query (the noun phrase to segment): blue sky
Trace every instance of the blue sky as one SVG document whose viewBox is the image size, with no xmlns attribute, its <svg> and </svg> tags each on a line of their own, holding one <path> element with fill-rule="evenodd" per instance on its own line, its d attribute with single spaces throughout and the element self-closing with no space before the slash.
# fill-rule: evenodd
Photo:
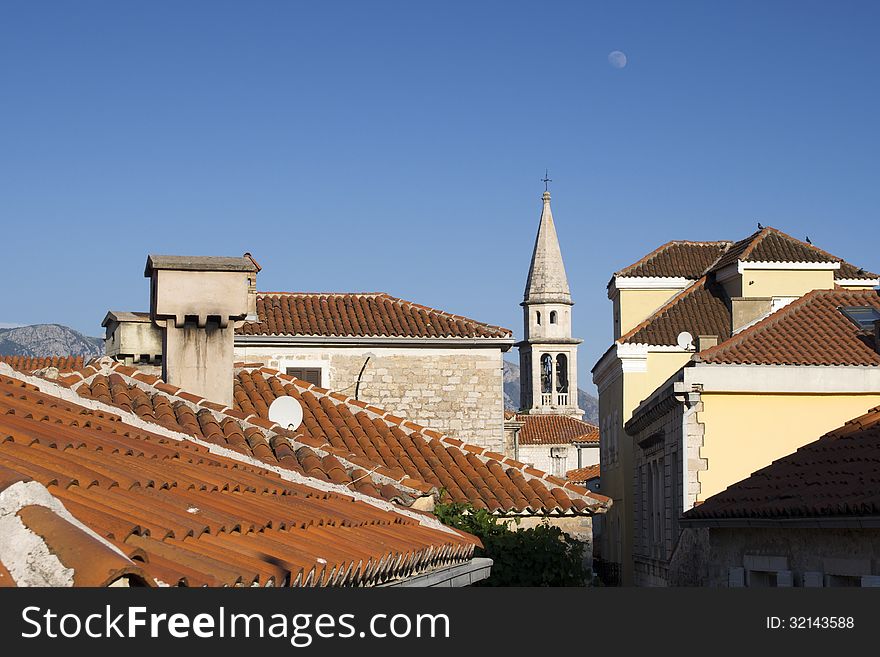
<svg viewBox="0 0 880 657">
<path fill-rule="evenodd" d="M 880 270 L 878 247 L 880 72 L 880 4 L 872 2 L 247 2 L 7 2 L 0 3 L 0 220 L 2 228 L 0 323 L 60 322 L 96 336 L 106 309 L 146 309 L 148 290 L 142 271 L 147 253 L 238 255 L 249 249 L 264 267 L 258 286 L 264 290 L 381 291 L 521 331 L 521 298 L 538 220 L 544 168 L 549 166 L 554 211 L 573 295 L 575 335 L 582 338 L 580 385 L 590 390 L 589 369 L 611 341 L 611 307 L 604 289 L 611 273 L 669 239 L 737 239 L 752 233 L 757 221 L 780 228 L 873 271 Z M 609 66 L 608 53 L 626 52 L 625 68 Z"/>
</svg>

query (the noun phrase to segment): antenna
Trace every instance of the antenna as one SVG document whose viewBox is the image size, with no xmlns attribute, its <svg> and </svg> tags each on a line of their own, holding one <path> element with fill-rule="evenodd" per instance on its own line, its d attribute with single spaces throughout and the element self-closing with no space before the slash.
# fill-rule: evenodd
<svg viewBox="0 0 880 657">
<path fill-rule="evenodd" d="M 269 407 L 268 418 L 271 422 L 277 423 L 281 426 L 291 430 L 295 430 L 301 425 L 303 418 L 303 410 L 301 405 L 298 400 L 290 396 L 282 396 L 275 399 Z"/>
<path fill-rule="evenodd" d="M 683 331 L 678 334 L 677 339 L 677 343 L 680 348 L 686 350 L 693 350 L 694 348 L 693 340 L 694 340 L 693 336 L 687 331 Z"/>
</svg>

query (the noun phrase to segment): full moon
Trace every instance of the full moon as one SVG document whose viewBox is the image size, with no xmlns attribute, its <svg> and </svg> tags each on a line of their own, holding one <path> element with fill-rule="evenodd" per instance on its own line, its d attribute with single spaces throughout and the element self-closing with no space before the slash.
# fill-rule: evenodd
<svg viewBox="0 0 880 657">
<path fill-rule="evenodd" d="M 609 53 L 608 58 L 608 62 L 612 67 L 617 69 L 621 69 L 625 67 L 627 63 L 627 57 L 622 51 L 616 50 Z"/>
</svg>

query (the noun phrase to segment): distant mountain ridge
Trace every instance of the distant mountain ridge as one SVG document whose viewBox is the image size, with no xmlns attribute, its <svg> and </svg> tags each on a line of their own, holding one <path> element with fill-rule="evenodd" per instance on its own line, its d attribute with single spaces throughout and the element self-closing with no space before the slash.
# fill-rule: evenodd
<svg viewBox="0 0 880 657">
<path fill-rule="evenodd" d="M 104 354 L 104 342 L 102 338 L 86 336 L 75 330 L 61 324 L 38 324 L 28 326 L 0 329 L 0 355 L 16 355 L 37 357 L 44 356 L 82 356 L 86 359 Z"/>
<path fill-rule="evenodd" d="M 503 383 L 505 409 L 515 411 L 519 409 L 520 395 L 520 369 L 517 364 L 504 360 Z M 598 399 L 579 388 L 578 393 L 578 405 L 584 412 L 583 420 L 598 425 Z"/>
</svg>

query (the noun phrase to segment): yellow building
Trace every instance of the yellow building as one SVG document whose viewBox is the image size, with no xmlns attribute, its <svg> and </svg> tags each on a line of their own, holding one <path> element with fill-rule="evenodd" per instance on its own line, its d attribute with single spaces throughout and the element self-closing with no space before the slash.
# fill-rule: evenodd
<svg viewBox="0 0 880 657">
<path fill-rule="evenodd" d="M 694 356 L 708 355 L 713 346 L 722 351 L 771 316 L 812 290 L 842 291 L 870 296 L 880 282 L 876 274 L 860 269 L 813 246 L 767 227 L 739 242 L 670 242 L 613 276 L 607 290 L 614 307 L 615 341 L 592 370 L 599 393 L 603 492 L 614 500 L 598 550 L 601 560 L 619 565 L 623 584 L 663 582 L 661 566 L 649 568 L 642 562 L 653 559 L 662 565 L 663 547 L 676 536 L 676 514 L 711 493 L 792 449 L 757 449 L 733 438 L 744 428 L 759 430 L 749 434 L 760 444 L 775 414 L 782 398 L 807 425 L 812 421 L 797 410 L 802 406 L 830 428 L 878 403 L 871 390 L 880 390 L 879 368 L 873 364 L 845 367 L 829 380 L 829 367 L 818 364 L 791 370 L 777 363 L 758 364 L 755 371 L 740 363 L 713 371 L 720 387 L 715 397 L 692 399 L 715 383 L 693 380 L 693 370 L 708 375 L 708 362 L 697 363 Z M 710 435 L 709 443 L 697 445 L 695 436 L 686 449 L 672 449 L 674 427 L 679 438 L 690 431 Z M 786 430 L 786 446 L 802 444 L 816 436 L 817 424 L 808 432 Z M 657 513 L 649 521 L 642 518 L 649 501 L 655 503 Z M 668 510 L 660 512 L 660 499 L 681 499 Z M 638 552 L 641 568 L 655 574 L 635 575 L 634 555 Z"/>
</svg>

